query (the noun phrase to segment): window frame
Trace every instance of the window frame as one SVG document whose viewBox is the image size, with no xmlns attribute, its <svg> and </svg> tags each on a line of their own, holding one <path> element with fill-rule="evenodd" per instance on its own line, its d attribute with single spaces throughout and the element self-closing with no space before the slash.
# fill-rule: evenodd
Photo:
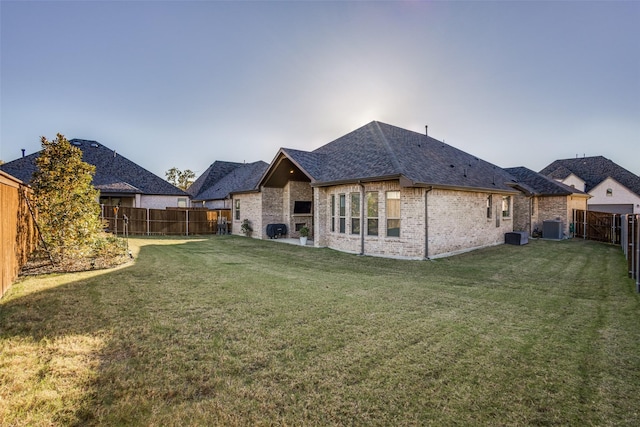
<svg viewBox="0 0 640 427">
<path fill-rule="evenodd" d="M 339 229 L 339 233 L 343 234 L 346 233 L 346 194 L 340 193 L 338 196 L 338 211 Z"/>
<path fill-rule="evenodd" d="M 512 217 L 512 196 L 510 195 L 504 195 L 506 196 L 502 196 L 502 217 L 503 219 L 507 219 Z M 505 201 L 507 202 L 506 207 L 507 208 L 505 211 Z"/>
<path fill-rule="evenodd" d="M 401 234 L 401 195 L 399 190 L 386 191 L 385 195 L 386 211 L 385 209 L 386 221 L 386 237 L 399 238 Z M 397 203 L 397 208 L 398 216 L 390 216 L 391 206 L 390 202 L 392 199 L 394 204 Z M 390 227 L 392 222 L 397 223 L 397 227 Z M 390 234 L 390 230 L 394 230 L 393 234 Z M 395 230 L 397 229 L 397 235 Z"/>
<path fill-rule="evenodd" d="M 379 191 L 368 191 L 365 195 L 367 206 L 366 204 L 367 212 L 367 236 L 379 236 Z M 370 201 L 373 200 L 373 196 L 375 196 L 375 205 L 371 205 Z M 375 230 L 376 231 L 372 232 L 371 224 L 375 223 Z M 374 206 L 375 208 L 374 216 L 370 215 L 372 214 L 371 208 Z"/>
<path fill-rule="evenodd" d="M 240 220 L 240 201 L 241 200 L 237 199 L 235 201 L 235 220 Z"/>
<path fill-rule="evenodd" d="M 350 195 L 350 211 L 351 227 L 350 234 L 359 235 L 361 231 L 360 216 L 360 212 L 361 208 L 360 203 L 360 192 L 351 192 Z"/>
</svg>

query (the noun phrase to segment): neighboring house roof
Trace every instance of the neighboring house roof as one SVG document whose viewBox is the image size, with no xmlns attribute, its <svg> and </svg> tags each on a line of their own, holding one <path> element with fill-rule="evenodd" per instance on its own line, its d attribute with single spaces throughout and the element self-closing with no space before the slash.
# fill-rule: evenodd
<svg viewBox="0 0 640 427">
<path fill-rule="evenodd" d="M 221 200 L 229 197 L 231 193 L 237 193 L 257 190 L 260 179 L 269 166 L 266 162 L 260 161 L 247 164 L 241 164 L 237 167 L 231 169 L 231 171 L 209 187 L 203 189 L 200 193 L 193 197 L 193 201 Z"/>
<path fill-rule="evenodd" d="M 69 142 L 83 152 L 83 161 L 96 167 L 93 184 L 102 194 L 116 193 L 121 194 L 169 195 L 186 196 L 185 192 L 105 146 L 95 141 L 78 139 L 73 139 Z M 26 182 L 30 182 L 33 174 L 37 168 L 36 161 L 41 152 L 37 152 L 32 154 L 4 164 L 0 168 Z"/>
<path fill-rule="evenodd" d="M 636 175 L 603 156 L 596 156 L 592 157 L 588 157 L 569 159 L 557 160 L 552 163 L 539 172 L 555 179 L 563 180 L 572 173 L 578 177 L 585 181 L 585 191 L 588 193 L 599 184 L 609 177 L 613 178 L 633 192 L 640 196 L 640 176 Z"/>
<path fill-rule="evenodd" d="M 405 186 L 433 186 L 455 188 L 483 189 L 487 190 L 513 192 L 511 183 L 514 179 L 501 168 L 426 135 L 379 122 L 374 121 L 311 152 L 281 148 L 280 153 L 303 170 L 315 186 L 331 185 L 335 183 L 395 179 L 400 179 Z M 266 174 L 262 180 L 262 184 L 271 178 Z M 279 160 L 277 155 L 272 166 Z"/>
<path fill-rule="evenodd" d="M 512 168 L 506 168 L 505 171 L 514 176 L 516 182 L 530 193 L 536 196 L 557 196 L 580 195 L 587 196 L 587 194 L 577 189 L 564 184 L 546 176 L 524 167 L 514 167 Z"/>
<path fill-rule="evenodd" d="M 207 190 L 236 168 L 243 166 L 243 163 L 220 161 L 216 161 L 210 165 L 189 187 L 187 191 L 192 197 L 202 199 L 198 197 L 202 192 Z"/>
</svg>

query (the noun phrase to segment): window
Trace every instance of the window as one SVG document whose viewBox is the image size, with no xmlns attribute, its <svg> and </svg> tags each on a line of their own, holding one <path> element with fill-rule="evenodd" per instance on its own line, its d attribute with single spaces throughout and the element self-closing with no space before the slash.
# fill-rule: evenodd
<svg viewBox="0 0 640 427">
<path fill-rule="evenodd" d="M 507 218 L 511 217 L 511 196 L 503 196 L 502 199 L 502 216 L 503 218 Z"/>
<path fill-rule="evenodd" d="M 341 233 L 345 233 L 346 225 L 346 198 L 345 194 L 339 194 L 339 232 Z"/>
<path fill-rule="evenodd" d="M 378 192 L 369 192 L 366 194 L 367 206 L 367 234 L 371 236 L 378 236 Z"/>
<path fill-rule="evenodd" d="M 351 218 L 351 234 L 360 234 L 360 193 L 351 193 L 351 204 L 350 208 Z"/>
<path fill-rule="evenodd" d="M 186 208 L 187 206 L 187 198 L 178 198 L 177 202 L 177 206 L 180 208 Z"/>
<path fill-rule="evenodd" d="M 400 237 L 400 191 L 388 191 L 386 194 L 386 206 L 387 228 L 387 237 Z"/>
<path fill-rule="evenodd" d="M 240 200 L 236 200 L 235 203 L 235 218 L 236 220 L 240 220 Z"/>
<path fill-rule="evenodd" d="M 335 195 L 331 195 L 331 232 L 335 232 Z"/>
<path fill-rule="evenodd" d="M 492 208 L 493 202 L 492 195 L 487 196 L 486 215 L 487 219 L 491 219 L 492 217 Z"/>
<path fill-rule="evenodd" d="M 607 188 L 606 192 L 606 196 L 608 197 L 612 197 L 613 195 L 613 190 L 611 188 Z"/>
</svg>

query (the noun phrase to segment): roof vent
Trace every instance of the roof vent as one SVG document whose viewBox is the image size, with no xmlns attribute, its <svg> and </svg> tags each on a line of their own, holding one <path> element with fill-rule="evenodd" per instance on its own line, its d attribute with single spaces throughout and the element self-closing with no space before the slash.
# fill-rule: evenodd
<svg viewBox="0 0 640 427">
<path fill-rule="evenodd" d="M 93 142 L 92 144 L 91 142 L 91 147 L 98 148 L 99 146 L 99 144 L 95 142 Z"/>
<path fill-rule="evenodd" d="M 82 142 L 78 140 L 74 140 L 70 142 L 72 143 L 71 144 L 75 146 L 82 146 Z"/>
</svg>

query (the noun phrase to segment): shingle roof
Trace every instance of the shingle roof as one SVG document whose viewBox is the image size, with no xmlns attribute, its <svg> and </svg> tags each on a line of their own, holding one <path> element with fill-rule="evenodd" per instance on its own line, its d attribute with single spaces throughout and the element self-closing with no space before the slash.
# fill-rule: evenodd
<svg viewBox="0 0 640 427">
<path fill-rule="evenodd" d="M 395 178 L 403 176 L 415 185 L 428 185 L 461 188 L 490 189 L 504 191 L 514 191 L 510 184 L 514 178 L 501 168 L 426 135 L 379 122 L 374 121 L 309 153 L 284 148 L 282 152 L 288 155 L 312 177 L 312 185 L 328 185 L 335 182 Z"/>
<path fill-rule="evenodd" d="M 614 179 L 638 195 L 640 195 L 640 176 L 636 175 L 603 156 L 596 156 L 592 157 L 587 157 L 557 160 L 552 163 L 539 172 L 555 179 L 563 179 L 572 173 L 585 181 L 585 191 L 589 192 L 600 183 L 609 177 Z"/>
<path fill-rule="evenodd" d="M 69 142 L 83 151 L 83 161 L 95 166 L 96 170 L 92 184 L 103 194 L 116 193 L 124 193 L 154 195 L 187 195 L 185 192 L 105 146 L 95 141 L 78 139 L 73 139 Z M 4 164 L 0 168 L 26 182 L 30 182 L 33 174 L 37 168 L 36 161 L 41 152 L 37 152 L 32 154 Z"/>
<path fill-rule="evenodd" d="M 566 185 L 551 178 L 524 167 L 514 167 L 504 169 L 516 179 L 514 181 L 531 193 L 538 196 L 564 196 L 576 194 L 587 195 L 584 192 Z"/>
<path fill-rule="evenodd" d="M 220 179 L 208 188 L 204 189 L 200 193 L 193 197 L 193 201 L 220 200 L 227 198 L 231 193 L 235 193 L 256 190 L 260 179 L 269 166 L 266 162 L 260 161 L 248 164 L 240 164 L 240 166 L 232 169 L 229 173 Z"/>
<path fill-rule="evenodd" d="M 202 200 L 199 196 L 201 192 L 208 190 L 221 179 L 235 169 L 244 165 L 241 163 L 221 161 L 216 161 L 207 168 L 205 172 L 198 177 L 189 187 L 186 191 L 193 197 Z"/>
</svg>

